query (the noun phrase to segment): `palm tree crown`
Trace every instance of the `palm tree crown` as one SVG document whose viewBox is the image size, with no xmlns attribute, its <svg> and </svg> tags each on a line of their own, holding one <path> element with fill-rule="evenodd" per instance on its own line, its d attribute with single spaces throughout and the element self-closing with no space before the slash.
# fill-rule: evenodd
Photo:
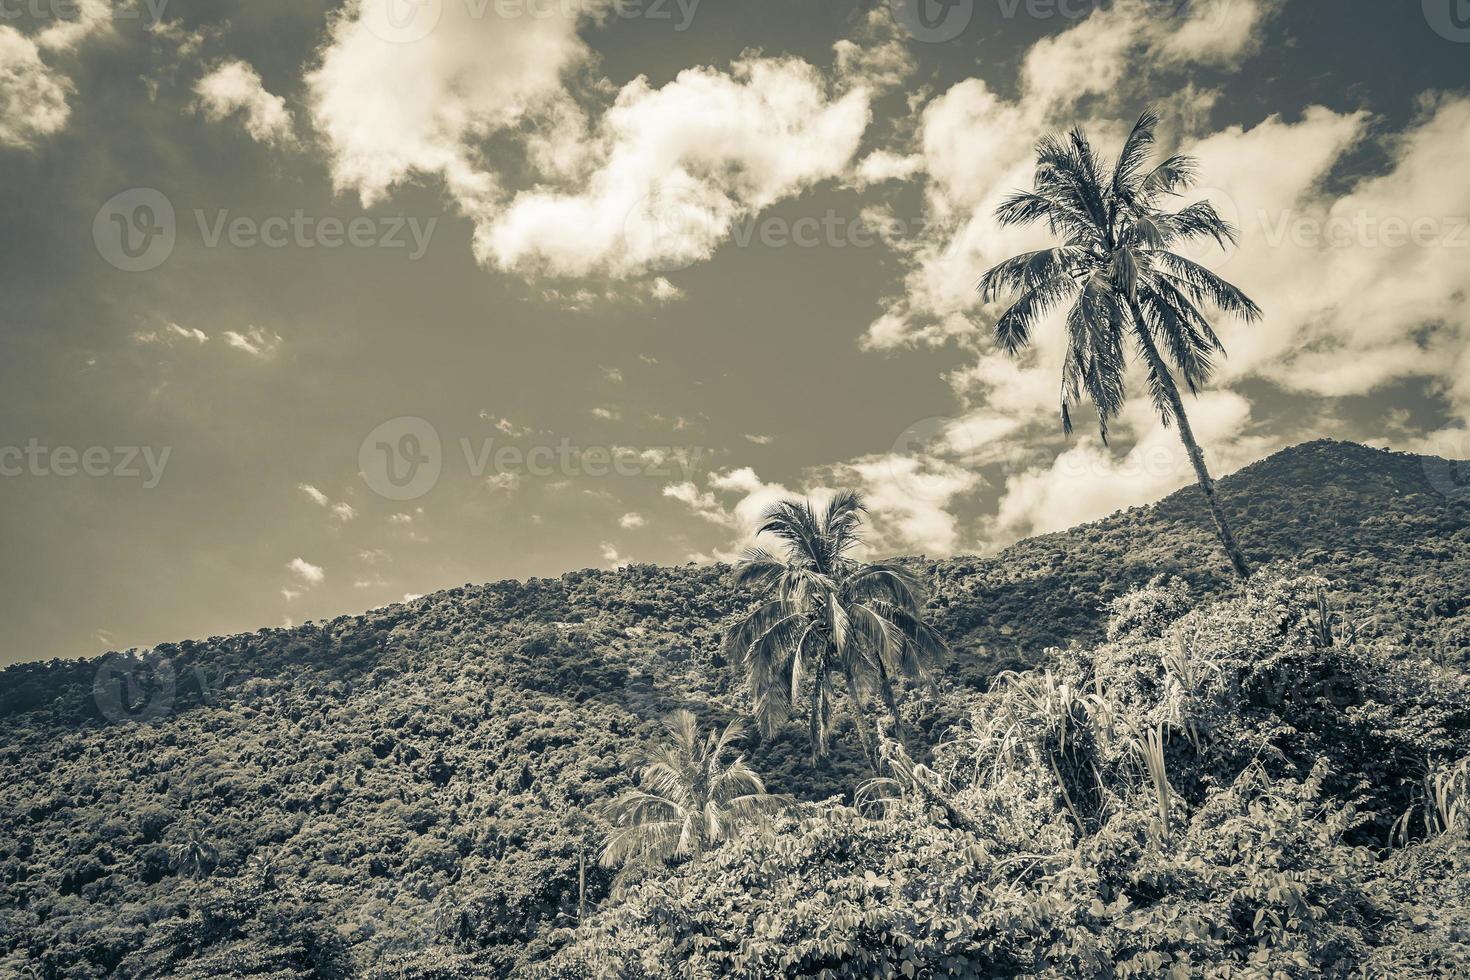
<svg viewBox="0 0 1470 980">
<path fill-rule="evenodd" d="M 747 766 L 742 755 L 726 760 L 730 747 L 744 734 L 741 722 L 732 721 L 718 734 L 713 730 L 701 736 L 693 713 L 679 709 L 667 721 L 668 739 L 644 749 L 638 788 L 628 790 L 607 805 L 606 812 L 613 824 L 600 859 L 603 867 L 614 867 L 637 857 L 663 861 L 698 855 L 708 848 L 730 838 L 739 826 L 780 805 L 782 799 L 767 794 L 761 778 Z"/>
<path fill-rule="evenodd" d="M 727 654 L 744 658 L 757 723 L 769 735 L 787 720 L 806 680 L 810 678 L 809 730 L 814 760 L 825 758 L 831 705 L 836 678 L 845 680 L 857 730 L 871 762 L 875 759 L 863 716 L 863 691 L 876 685 L 897 726 L 900 722 L 894 676 L 924 679 L 928 666 L 947 657 L 947 645 L 924 621 L 920 585 L 904 567 L 888 562 L 863 564 L 849 554 L 858 545 L 865 508 L 860 495 L 847 491 L 836 494 L 819 515 L 808 501 L 785 500 L 766 511 L 760 530 L 784 544 L 783 558 L 759 548 L 748 551 L 735 570 L 735 582 L 764 590 L 766 598 L 726 635 Z"/>
<path fill-rule="evenodd" d="M 1214 495 L 1214 485 L 1192 433 L 1174 377 L 1175 370 L 1193 394 L 1207 383 L 1224 348 L 1200 309 L 1207 306 L 1255 322 L 1261 309 L 1237 287 L 1172 249 L 1191 242 L 1212 241 L 1223 246 L 1236 240 L 1236 230 L 1205 200 L 1171 212 L 1162 205 L 1194 182 L 1197 166 L 1192 158 L 1176 154 L 1148 168 L 1158 117 L 1151 109 L 1138 119 L 1112 168 L 1105 167 L 1080 129 L 1039 141 L 1033 190 L 1014 193 L 996 211 L 1001 225 L 1021 225 L 1044 220 L 1062 244 L 1015 256 L 986 271 L 977 287 L 987 303 L 1005 294 L 1020 294 L 994 325 L 997 339 L 1008 353 L 1017 354 L 1030 343 L 1034 326 L 1051 312 L 1069 304 L 1064 321 L 1067 343 L 1061 386 L 1061 412 L 1064 429 L 1071 432 L 1071 408 L 1085 396 L 1094 403 L 1105 442 L 1110 421 L 1121 409 L 1125 400 L 1126 347 L 1130 338 L 1145 360 L 1152 399 L 1165 426 L 1176 423 L 1233 565 L 1243 577 L 1249 571 Z"/>
</svg>

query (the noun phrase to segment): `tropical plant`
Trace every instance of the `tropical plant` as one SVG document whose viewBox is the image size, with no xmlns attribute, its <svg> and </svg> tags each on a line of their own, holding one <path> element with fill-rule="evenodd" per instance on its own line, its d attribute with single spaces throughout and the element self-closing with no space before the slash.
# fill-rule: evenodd
<svg viewBox="0 0 1470 980">
<path fill-rule="evenodd" d="M 837 492 L 818 515 L 810 501 L 785 500 L 765 512 L 759 531 L 783 542 L 784 558 L 761 548 L 750 549 L 734 570 L 737 585 L 759 587 L 768 596 L 726 635 L 726 655 L 744 661 L 757 723 L 764 734 L 772 734 L 787 720 L 809 677 L 808 733 L 814 763 L 827 757 L 831 706 L 839 676 L 845 683 L 856 729 L 869 761 L 878 764 L 864 704 L 864 692 L 875 686 L 893 720 L 896 734 L 902 739 L 902 724 L 896 678 L 927 680 L 929 668 L 947 659 L 949 650 L 941 636 L 924 622 L 921 584 L 896 562 L 861 563 L 850 555 L 859 542 L 865 507 L 857 492 Z"/>
<path fill-rule="evenodd" d="M 697 855 L 731 837 L 739 827 L 784 805 L 784 799 L 766 793 L 763 781 L 745 762 L 743 754 L 727 760 L 730 749 L 743 733 L 742 722 L 733 720 L 718 734 L 713 729 L 701 736 L 693 713 L 682 709 L 673 713 L 667 721 L 668 739 L 644 748 L 637 787 L 626 791 L 606 806 L 605 812 L 612 823 L 600 860 L 603 867 L 615 867 L 637 857 L 663 862 Z"/>
<path fill-rule="evenodd" d="M 197 828 L 189 831 L 183 839 L 169 848 L 169 864 L 172 869 L 193 877 L 205 877 L 218 861 L 218 849 L 206 839 Z"/>
<path fill-rule="evenodd" d="M 1241 578 L 1249 576 L 1249 566 L 1228 522 L 1202 452 L 1194 436 L 1173 371 L 1177 371 L 1192 395 L 1208 382 L 1224 348 L 1200 308 L 1209 306 L 1252 322 L 1260 317 L 1260 308 L 1238 288 L 1173 249 L 1193 241 L 1236 242 L 1237 231 L 1205 200 L 1173 212 L 1161 205 L 1193 183 L 1198 164 L 1190 157 L 1175 154 L 1149 169 L 1146 164 L 1155 141 L 1157 115 L 1150 109 L 1138 119 L 1112 168 L 1105 168 L 1082 131 L 1044 137 L 1038 144 L 1033 190 L 1014 193 L 995 212 L 1002 225 L 1026 225 L 1043 219 L 1063 244 L 1017 255 L 993 267 L 980 278 L 978 289 L 987 303 L 1014 292 L 1020 295 L 995 323 L 996 339 L 1013 356 L 1031 343 L 1033 327 L 1049 313 L 1070 302 L 1065 321 L 1067 344 L 1061 387 L 1061 414 L 1065 431 L 1072 431 L 1070 408 L 1085 396 L 1095 405 L 1104 442 L 1110 419 L 1119 413 L 1125 400 L 1126 348 L 1129 337 L 1143 358 L 1155 407 L 1165 425 L 1176 425 L 1230 563 Z"/>
</svg>

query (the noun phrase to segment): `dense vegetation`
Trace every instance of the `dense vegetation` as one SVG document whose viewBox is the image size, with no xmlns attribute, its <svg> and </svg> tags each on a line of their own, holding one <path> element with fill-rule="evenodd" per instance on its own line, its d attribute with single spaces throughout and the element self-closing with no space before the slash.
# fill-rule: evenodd
<svg viewBox="0 0 1470 980">
<path fill-rule="evenodd" d="M 743 668 L 721 654 L 724 634 L 757 600 L 721 567 L 645 567 L 467 587 L 329 623 L 163 646 L 133 658 L 22 665 L 0 674 L 0 976 L 456 977 L 545 972 L 558 976 L 780 974 L 944 976 L 1247 973 L 1455 976 L 1468 968 L 1463 756 L 1469 752 L 1463 663 L 1470 644 L 1470 500 L 1439 492 L 1430 460 L 1325 441 L 1288 450 L 1220 482 L 1221 499 L 1258 573 L 1247 587 L 1234 580 L 1194 489 L 1078 529 L 1022 542 L 994 557 L 904 563 L 929 588 L 928 620 L 955 651 L 935 690 L 911 691 L 903 706 L 914 756 L 885 742 L 877 781 L 839 704 L 828 763 L 813 769 L 802 722 L 737 742 L 750 768 L 793 804 L 685 861 L 600 868 L 612 801 L 625 795 L 672 711 L 687 708 L 705 731 L 752 713 Z M 1002 668 L 1051 669 L 996 679 Z"/>
</svg>

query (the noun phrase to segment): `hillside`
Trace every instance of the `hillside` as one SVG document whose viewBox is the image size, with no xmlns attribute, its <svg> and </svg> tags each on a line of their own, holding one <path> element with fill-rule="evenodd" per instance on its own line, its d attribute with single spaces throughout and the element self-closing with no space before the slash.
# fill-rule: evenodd
<svg viewBox="0 0 1470 980">
<path fill-rule="evenodd" d="M 626 756 L 672 708 L 688 707 L 707 723 L 746 713 L 741 677 L 718 654 L 723 628 L 751 599 L 730 585 L 724 567 L 634 567 L 452 589 L 401 605 L 302 627 L 163 645 L 142 657 L 16 665 L 0 674 L 0 771 L 9 790 L 0 809 L 0 972 L 29 960 L 41 976 L 459 976 L 447 964 L 467 957 L 483 975 L 503 975 L 551 955 L 577 917 L 579 861 L 586 857 L 586 901 L 603 901 L 613 879 L 593 862 L 603 829 L 594 807 L 630 784 Z M 1343 443 L 1315 442 L 1284 451 L 1222 481 L 1220 490 L 1251 560 L 1327 577 L 1338 605 L 1369 634 L 1454 664 L 1470 650 L 1470 495 L 1446 496 L 1430 477 L 1445 463 Z M 947 681 L 914 720 L 930 734 L 959 720 L 965 689 L 984 689 L 998 669 L 1041 663 L 1048 648 L 1101 643 L 1111 600 L 1163 573 L 1184 579 L 1196 603 L 1238 595 L 1191 489 L 1086 526 L 1021 542 L 992 558 L 913 559 L 930 581 L 932 620 L 958 652 Z M 751 762 L 774 789 L 809 799 L 848 794 L 865 772 L 851 749 L 824 771 L 809 771 L 799 725 L 752 749 Z M 272 883 L 241 898 L 243 880 Z"/>
</svg>

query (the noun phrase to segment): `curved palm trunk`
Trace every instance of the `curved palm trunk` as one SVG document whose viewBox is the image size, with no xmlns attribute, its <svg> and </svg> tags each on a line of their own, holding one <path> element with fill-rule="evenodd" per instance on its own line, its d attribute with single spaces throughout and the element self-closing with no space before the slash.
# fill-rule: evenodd
<svg viewBox="0 0 1470 980">
<path fill-rule="evenodd" d="M 1243 580 L 1249 577 L 1250 570 L 1244 555 L 1237 543 L 1218 498 L 1215 483 L 1207 468 L 1202 450 L 1195 439 L 1177 386 L 1148 331 L 1148 325 L 1135 299 L 1129 299 L 1129 306 L 1134 319 L 1136 336 L 1151 370 L 1160 379 L 1180 436 L 1215 523 L 1218 535 L 1236 574 Z"/>
</svg>

